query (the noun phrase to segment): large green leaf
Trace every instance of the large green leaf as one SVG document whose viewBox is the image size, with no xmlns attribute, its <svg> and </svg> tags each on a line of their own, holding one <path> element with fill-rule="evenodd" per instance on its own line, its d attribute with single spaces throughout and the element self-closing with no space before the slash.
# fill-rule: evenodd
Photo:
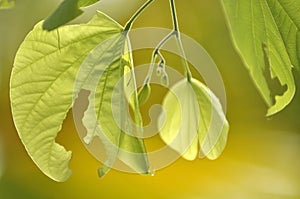
<svg viewBox="0 0 300 199">
<path fill-rule="evenodd" d="M 15 4 L 15 0 L 0 0 L 0 9 L 7 9 L 12 8 Z"/>
<path fill-rule="evenodd" d="M 159 118 L 159 124 L 161 128 L 160 133 L 161 138 L 172 148 L 188 160 L 194 160 L 198 154 L 201 156 L 206 156 L 210 159 L 216 159 L 224 149 L 226 144 L 228 131 L 229 127 L 220 103 L 216 96 L 204 85 L 196 79 L 192 79 L 191 82 L 184 80 L 179 82 L 171 88 L 170 92 L 168 92 L 163 102 L 164 113 Z M 199 152 L 199 144 L 200 146 L 200 155 Z"/>
<path fill-rule="evenodd" d="M 83 11 L 79 8 L 81 7 L 85 7 L 93 4 L 99 1 L 100 0 L 64 0 L 58 7 L 45 21 L 43 25 L 43 29 L 50 31 L 56 28 L 65 24 L 74 19 L 83 13 Z"/>
<path fill-rule="evenodd" d="M 90 91 L 88 110 L 84 113 L 83 123 L 87 130 L 87 135 L 84 139 L 88 145 L 96 135 L 98 136 L 104 144 L 107 156 L 107 160 L 99 171 L 99 175 L 102 176 L 112 167 L 117 157 L 137 172 L 142 173 L 148 173 L 149 165 L 143 140 L 136 137 L 142 135 L 141 128 L 141 119 L 138 106 L 136 89 L 133 90 L 133 108 L 135 112 L 135 123 L 131 121 L 128 109 L 129 105 L 126 94 L 127 85 L 132 86 L 133 78 L 128 69 L 133 69 L 130 53 L 125 53 L 128 45 L 125 35 L 121 34 L 104 42 L 92 51 L 83 64 L 78 78 L 79 84 L 85 81 L 83 88 Z M 122 78 L 125 72 L 131 78 Z M 125 71 L 125 66 L 128 70 Z"/>
<path fill-rule="evenodd" d="M 292 66 L 300 67 L 300 34 L 299 30 L 300 26 L 300 16 L 299 12 L 300 4 L 300 0 L 246 0 L 242 1 L 238 0 L 222 0 L 235 46 L 240 54 L 245 64 L 248 68 L 253 79 L 258 89 L 269 107 L 267 115 L 271 115 L 277 113 L 289 104 L 295 93 L 295 85 L 292 73 Z M 282 86 L 286 86 L 286 91 L 282 94 L 275 96 L 275 103 L 272 96 L 276 94 L 276 91 L 271 89 L 266 78 L 265 70 L 273 78 L 277 78 Z"/>
<path fill-rule="evenodd" d="M 79 91 L 74 89 L 74 84 L 78 70 L 81 64 L 90 51 L 94 49 L 98 44 L 113 36 L 118 35 L 122 32 L 122 28 L 114 21 L 103 14 L 99 13 L 87 24 L 67 26 L 60 28 L 56 31 L 49 32 L 42 29 L 42 22 L 37 25 L 28 35 L 20 47 L 17 53 L 11 77 L 11 102 L 13 118 L 19 135 L 29 154 L 38 167 L 48 176 L 57 181 L 64 181 L 70 176 L 71 172 L 68 166 L 71 155 L 70 151 L 67 152 L 62 146 L 55 142 L 55 138 L 60 130 L 67 113 L 72 106 L 73 102 L 73 92 L 77 93 Z"/>
</svg>

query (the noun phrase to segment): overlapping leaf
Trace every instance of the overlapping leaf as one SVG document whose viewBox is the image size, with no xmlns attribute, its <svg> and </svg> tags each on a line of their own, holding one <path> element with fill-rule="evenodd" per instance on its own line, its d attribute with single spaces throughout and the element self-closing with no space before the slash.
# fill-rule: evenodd
<svg viewBox="0 0 300 199">
<path fill-rule="evenodd" d="M 141 119 L 138 106 L 136 90 L 134 91 L 131 104 L 135 113 L 135 122 L 132 122 L 128 109 L 129 105 L 126 94 L 128 84 L 132 87 L 133 79 L 128 70 L 133 68 L 130 53 L 124 53 L 128 45 L 125 34 L 120 34 L 104 42 L 92 51 L 83 64 L 77 80 L 79 85 L 85 82 L 82 88 L 90 91 L 88 108 L 84 114 L 83 123 L 87 130 L 87 135 L 84 139 L 88 145 L 95 136 L 99 137 L 104 144 L 107 156 L 107 160 L 102 168 L 99 169 L 99 175 L 102 176 L 112 167 L 117 157 L 134 170 L 140 173 L 147 173 L 149 169 L 148 161 L 144 144 L 142 139 L 137 138 L 136 136 L 141 136 Z M 127 72 L 131 78 L 127 78 L 123 78 L 123 74 Z M 125 72 L 125 66 L 127 69 Z"/>
<path fill-rule="evenodd" d="M 172 148 L 182 155 L 182 157 L 188 160 L 194 160 L 198 154 L 201 156 L 206 156 L 210 159 L 216 159 L 224 149 L 226 144 L 228 131 L 229 127 L 220 103 L 216 96 L 204 85 L 196 79 L 192 79 L 191 82 L 183 80 L 172 87 L 166 96 L 163 102 L 163 106 L 165 113 L 159 117 L 159 124 L 161 128 L 160 133 L 161 138 Z M 199 153 L 199 145 L 201 153 Z"/>
<path fill-rule="evenodd" d="M 81 64 L 90 51 L 94 49 L 98 44 L 122 32 L 122 28 L 114 21 L 103 14 L 98 13 L 88 24 L 66 26 L 61 28 L 56 31 L 49 32 L 42 29 L 42 22 L 37 25 L 27 36 L 17 52 L 11 78 L 11 102 L 13 118 L 19 135 L 29 154 L 38 167 L 48 176 L 57 181 L 64 181 L 70 176 L 71 172 L 68 166 L 71 156 L 71 152 L 64 149 L 65 148 L 54 141 L 60 129 L 68 111 L 72 107 L 73 101 L 73 93 L 77 94 L 78 90 L 74 90 L 74 84 L 78 70 Z M 58 45 L 58 37 L 61 39 Z"/>
<path fill-rule="evenodd" d="M 99 1 L 100 0 L 64 0 L 58 7 L 45 21 L 43 25 L 43 29 L 50 31 L 63 25 L 74 19 L 83 13 L 83 11 L 79 8 L 81 7 L 85 7 L 93 4 Z"/>
<path fill-rule="evenodd" d="M 248 68 L 253 79 L 259 91 L 270 108 L 267 114 L 270 115 L 277 113 L 289 104 L 295 93 L 295 84 L 292 72 L 292 65 L 300 69 L 300 56 L 299 52 L 300 48 L 300 16 L 299 12 L 300 4 L 300 0 L 247 0 L 243 1 L 235 0 L 222 0 L 235 46 L 243 59 L 245 64 Z M 272 97 L 276 92 L 270 89 L 264 71 L 268 71 L 272 78 L 277 78 L 282 86 L 286 86 L 286 91 L 281 95 L 275 96 L 275 103 Z"/>
</svg>

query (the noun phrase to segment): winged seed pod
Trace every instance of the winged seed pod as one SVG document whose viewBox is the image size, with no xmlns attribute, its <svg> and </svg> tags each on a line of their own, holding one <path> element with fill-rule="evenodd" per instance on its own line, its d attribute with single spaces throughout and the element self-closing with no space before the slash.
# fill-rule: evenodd
<svg viewBox="0 0 300 199">
<path fill-rule="evenodd" d="M 164 113 L 160 115 L 158 125 L 159 123 L 160 136 L 164 142 L 180 154 L 184 158 L 188 160 L 194 160 L 197 156 L 201 157 L 205 156 L 209 159 L 216 159 L 221 154 L 224 149 L 226 144 L 229 126 L 219 101 L 212 91 L 199 81 L 192 78 L 191 81 L 183 80 L 174 85 L 167 94 L 163 102 L 162 106 L 164 110 Z"/>
<path fill-rule="evenodd" d="M 161 76 L 162 72 L 162 68 L 161 67 L 157 67 L 156 71 L 156 75 L 159 76 Z"/>
</svg>

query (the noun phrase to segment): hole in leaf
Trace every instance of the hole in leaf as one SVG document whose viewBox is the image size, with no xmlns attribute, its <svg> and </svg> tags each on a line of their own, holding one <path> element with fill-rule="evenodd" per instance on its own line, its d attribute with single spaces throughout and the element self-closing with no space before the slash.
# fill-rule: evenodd
<svg viewBox="0 0 300 199">
<path fill-rule="evenodd" d="M 272 104 L 276 103 L 275 102 L 275 96 L 279 95 L 283 95 L 287 90 L 287 85 L 281 85 L 281 84 L 278 78 L 276 77 L 273 78 L 271 74 L 272 74 L 272 69 L 270 65 L 268 51 L 268 46 L 264 43 L 262 43 L 262 48 L 264 55 L 265 68 L 264 69 L 264 76 L 266 80 L 271 93 Z"/>
</svg>

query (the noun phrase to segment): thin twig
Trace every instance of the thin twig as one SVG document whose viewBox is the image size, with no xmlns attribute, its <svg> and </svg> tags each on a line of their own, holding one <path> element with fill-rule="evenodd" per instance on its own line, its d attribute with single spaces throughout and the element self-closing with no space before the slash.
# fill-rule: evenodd
<svg viewBox="0 0 300 199">
<path fill-rule="evenodd" d="M 173 23 L 173 27 L 175 32 L 177 44 L 181 55 L 182 55 L 182 59 L 181 59 L 183 63 L 185 70 L 188 81 L 191 81 L 191 77 L 192 77 L 191 73 L 187 60 L 186 56 L 182 42 L 179 29 L 178 22 L 177 14 L 176 9 L 175 0 L 170 0 L 170 4 L 172 15 Z"/>
<path fill-rule="evenodd" d="M 175 0 L 170 0 L 170 6 L 173 24 L 173 28 L 172 32 L 171 32 L 161 40 L 154 50 L 152 56 L 151 63 L 147 76 L 145 80 L 145 84 L 149 84 L 152 77 L 153 72 L 155 64 L 157 57 L 165 64 L 165 60 L 160 52 L 160 50 L 166 42 L 168 42 L 171 37 L 175 35 L 177 45 L 180 53 L 181 55 L 182 64 L 183 64 L 188 81 L 192 81 L 191 80 L 192 75 L 189 67 L 184 49 L 181 38 L 181 35 L 179 29 L 177 14 L 176 9 Z M 166 73 L 164 67 L 163 69 L 164 73 Z"/>
<path fill-rule="evenodd" d="M 126 24 L 124 28 L 124 32 L 125 31 L 131 30 L 130 29 L 133 23 L 136 19 L 154 0 L 148 0 L 138 11 L 134 14 Z"/>
</svg>

